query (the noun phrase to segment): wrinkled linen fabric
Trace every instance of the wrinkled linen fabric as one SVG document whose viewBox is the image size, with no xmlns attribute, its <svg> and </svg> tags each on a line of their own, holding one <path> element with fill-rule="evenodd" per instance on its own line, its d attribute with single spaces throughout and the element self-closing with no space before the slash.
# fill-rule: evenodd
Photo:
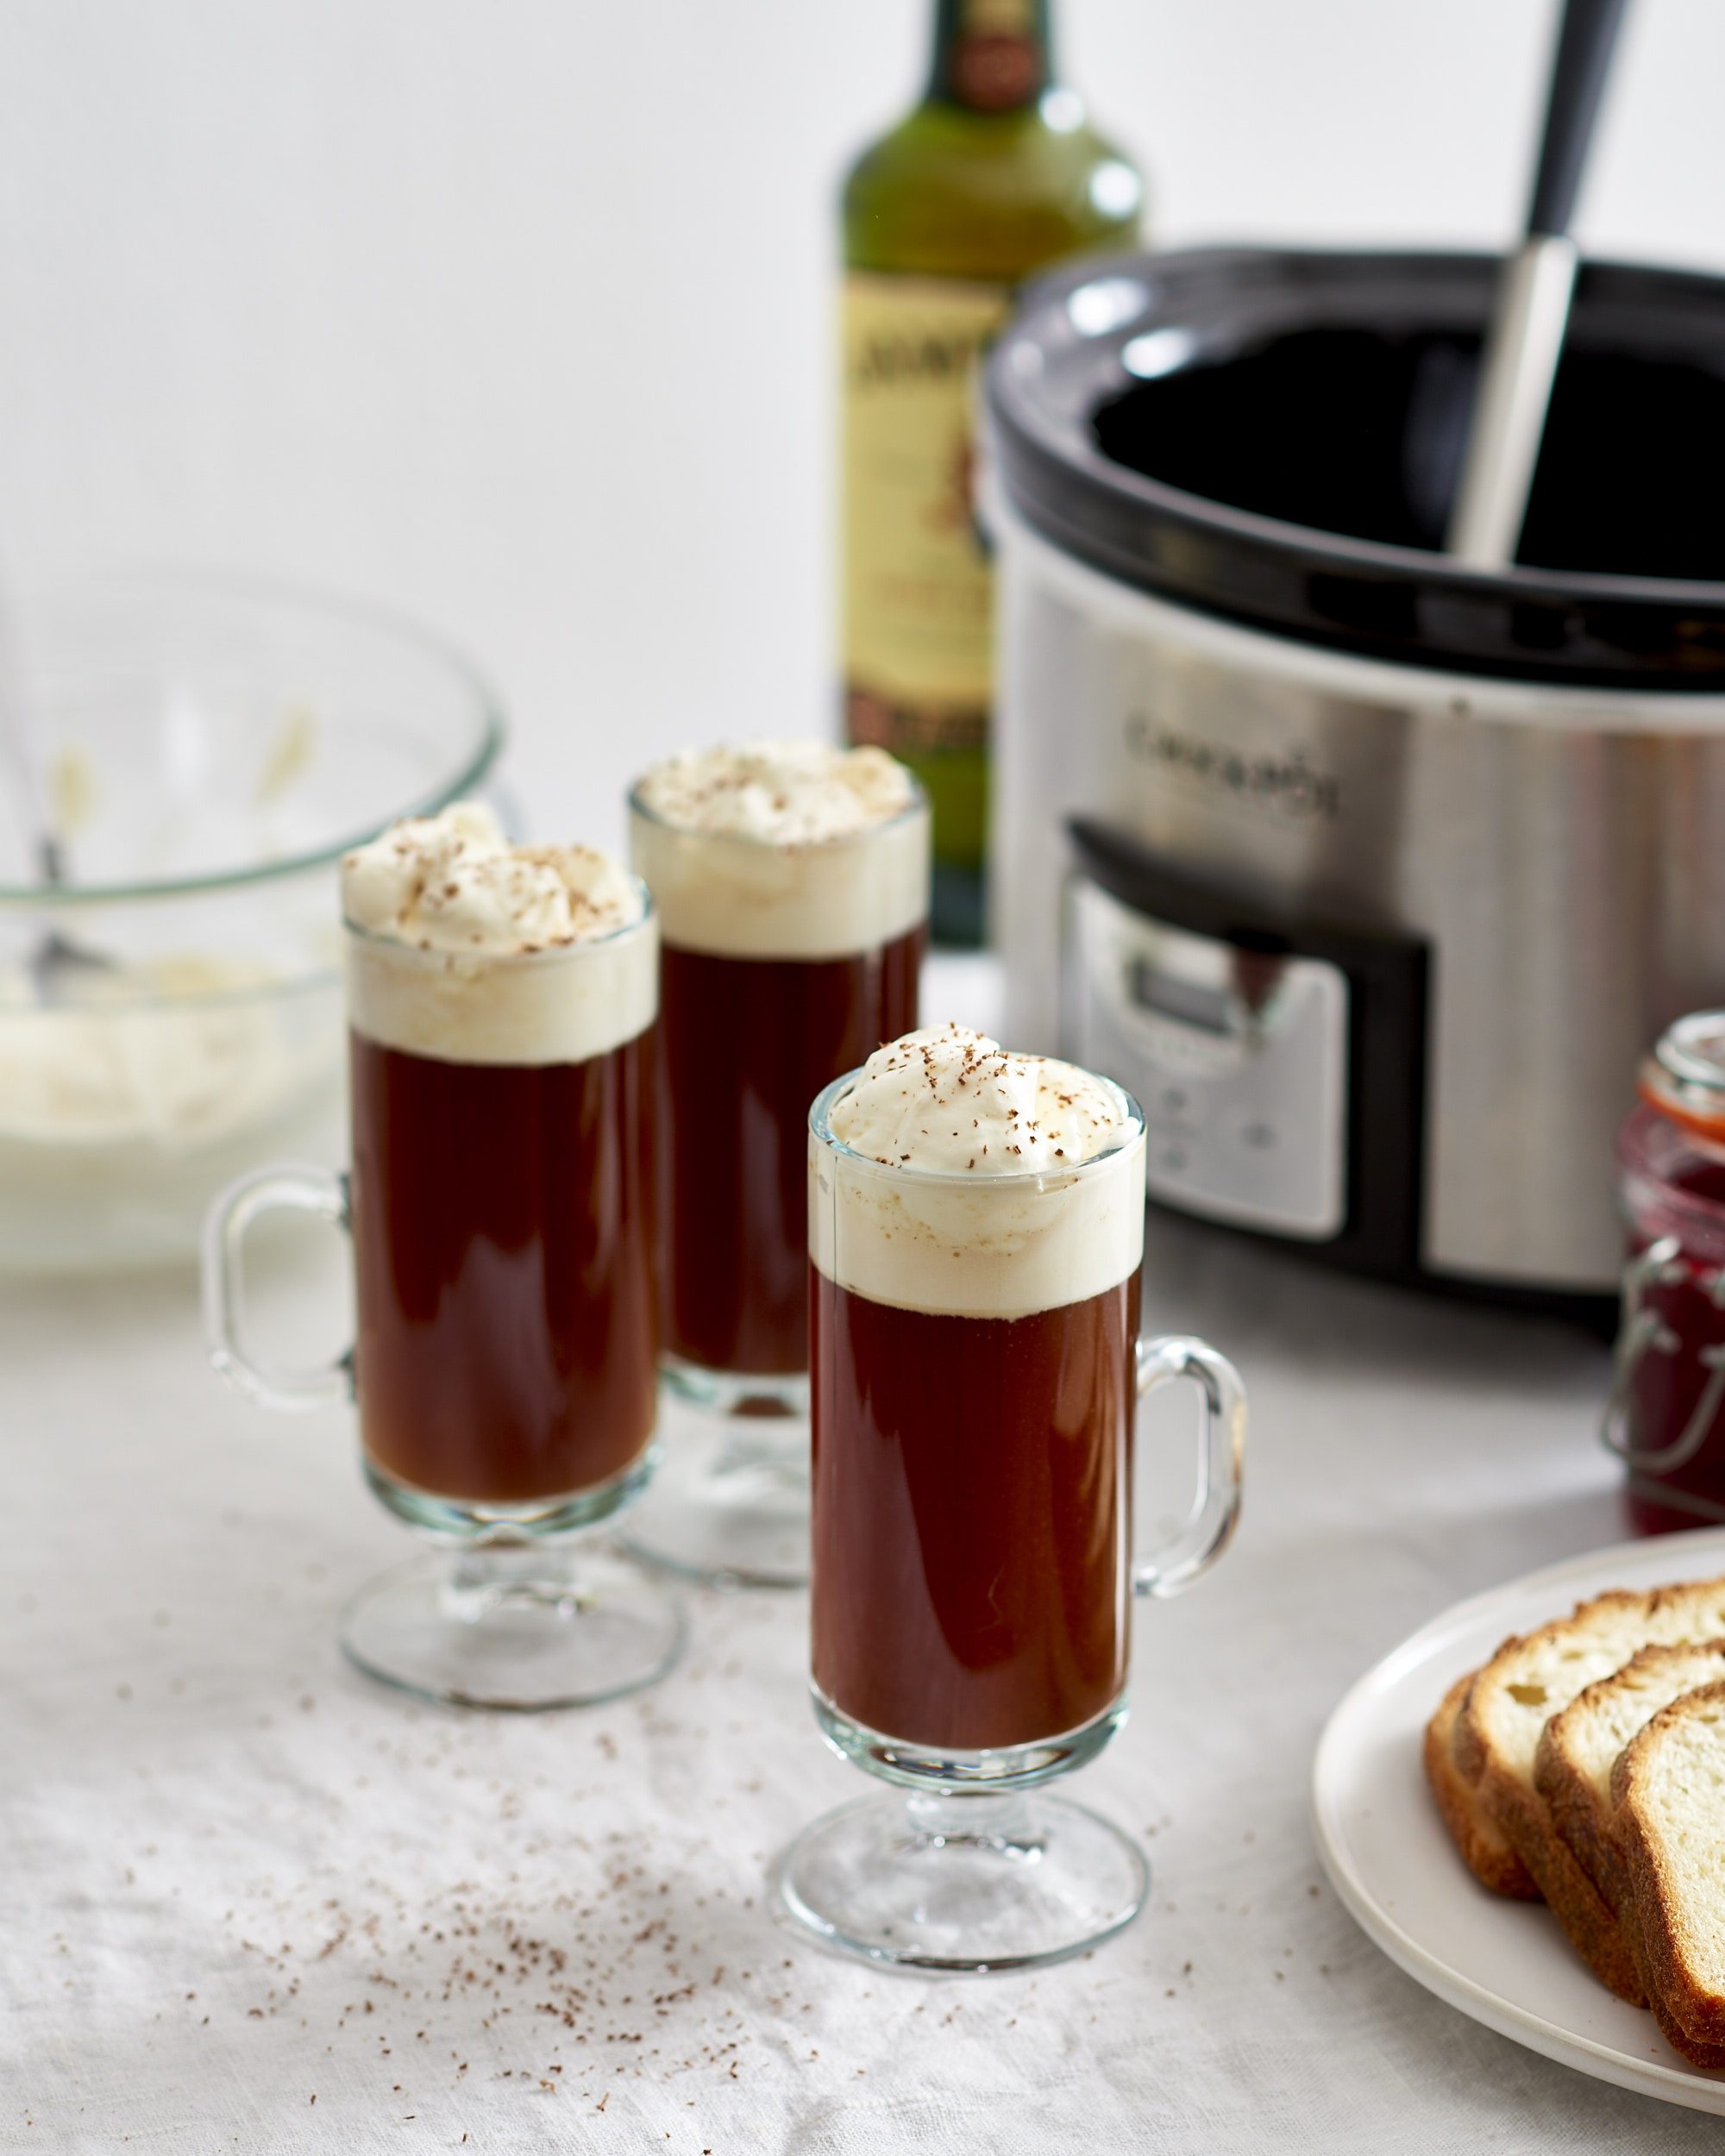
<svg viewBox="0 0 1725 2156">
<path fill-rule="evenodd" d="M 1153 1219 L 1145 1300 L 1150 1326 L 1202 1332 L 1238 1357 L 1254 1395 L 1245 1520 L 1223 1564 L 1185 1600 L 1139 1611 L 1130 1727 L 1068 1789 L 1145 1839 L 1156 1877 L 1138 1925 L 1091 1957 L 1032 1975 L 957 1982 L 898 1976 L 831 1957 L 774 1921 L 770 1868 L 802 1824 L 865 1785 L 818 1741 L 805 1695 L 806 1596 L 693 1594 L 690 1651 L 656 1689 L 596 1708 L 520 1719 L 416 1706 L 349 1669 L 335 1639 L 343 1598 L 413 1545 L 362 1489 L 350 1413 L 269 1419 L 223 1388 L 204 1366 L 191 1278 L 0 1287 L 4 1746 L 0 1747 L 0 2147 L 172 2150 L 668 2149 L 681 2156 L 842 2152 L 1347 2151 L 1697 2149 L 1716 2146 L 1717 2122 L 1590 2081 L 1475 2026 L 1401 1974 L 1357 1930 L 1322 1877 L 1307 1819 L 1310 1757 L 1327 1712 L 1364 1668 L 1451 1601 L 1623 1532 L 1613 1468 L 1592 1437 L 1605 1355 L 1578 1334 L 1305 1273 L 1290 1260 Z M 311 1238 L 260 1265 L 259 1321 L 293 1334 L 303 1360 L 340 1344 L 343 1284 L 330 1248 Z M 1145 1421 L 1144 1510 L 1178 1510 L 1185 1407 L 1161 1396 Z"/>
</svg>

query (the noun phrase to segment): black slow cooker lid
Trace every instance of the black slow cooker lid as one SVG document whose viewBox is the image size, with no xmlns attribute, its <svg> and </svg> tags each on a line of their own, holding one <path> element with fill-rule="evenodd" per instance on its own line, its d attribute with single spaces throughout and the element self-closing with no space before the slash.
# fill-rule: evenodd
<svg viewBox="0 0 1725 2156">
<path fill-rule="evenodd" d="M 1725 279 L 1615 264 L 1584 266 L 1516 567 L 1496 574 L 1458 566 L 1438 551 L 1459 465 L 1497 260 L 1480 256 L 1217 250 L 1094 262 L 1038 284 L 995 348 L 986 384 L 994 460 L 1007 498 L 1031 526 L 1068 553 L 1126 583 L 1277 634 L 1380 658 L 1479 674 L 1624 688 L 1725 692 Z"/>
</svg>

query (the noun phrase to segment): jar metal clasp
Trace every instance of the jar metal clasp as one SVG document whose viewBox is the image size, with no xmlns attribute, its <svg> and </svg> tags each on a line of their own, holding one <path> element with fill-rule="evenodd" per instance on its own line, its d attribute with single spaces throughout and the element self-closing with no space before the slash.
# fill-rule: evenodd
<svg viewBox="0 0 1725 2156">
<path fill-rule="evenodd" d="M 1702 1346 L 1697 1354 L 1709 1375 L 1687 1423 L 1672 1444 L 1650 1451 L 1637 1445 L 1631 1390 L 1636 1370 L 1648 1351 L 1672 1356 L 1684 1344 L 1659 1311 L 1644 1300 L 1651 1288 L 1692 1282 L 1719 1308 L 1725 1308 L 1725 1270 L 1691 1269 L 1683 1259 L 1678 1238 L 1668 1235 L 1657 1239 L 1630 1261 L 1623 1272 L 1622 1319 L 1615 1353 L 1614 1378 L 1602 1420 L 1601 1435 L 1605 1446 L 1636 1469 L 1653 1475 L 1668 1474 L 1687 1463 L 1699 1451 L 1725 1401 L 1725 1342 Z"/>
</svg>

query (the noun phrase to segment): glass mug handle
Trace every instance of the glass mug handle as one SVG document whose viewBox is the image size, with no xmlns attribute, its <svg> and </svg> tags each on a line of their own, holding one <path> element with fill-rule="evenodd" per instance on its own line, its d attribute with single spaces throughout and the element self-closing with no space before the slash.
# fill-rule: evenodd
<svg viewBox="0 0 1725 2156">
<path fill-rule="evenodd" d="M 245 1175 L 227 1187 L 212 1202 L 203 1229 L 201 1258 L 204 1319 L 207 1349 L 212 1365 L 254 1403 L 280 1412 L 302 1412 L 354 1398 L 352 1348 L 333 1363 L 308 1369 L 278 1369 L 256 1360 L 242 1344 L 244 1311 L 243 1243 L 251 1224 L 273 1209 L 306 1212 L 351 1231 L 348 1177 L 317 1167 L 271 1166 Z"/>
<path fill-rule="evenodd" d="M 1202 1404 L 1200 1488 L 1190 1516 L 1171 1541 L 1150 1556 L 1133 1559 L 1133 1592 L 1164 1599 L 1185 1591 L 1219 1559 L 1233 1534 L 1239 1515 L 1246 1403 L 1244 1384 L 1233 1363 L 1202 1341 L 1193 1338 L 1169 1336 L 1137 1342 L 1137 1394 L 1140 1401 L 1160 1384 L 1186 1378 L 1197 1385 Z"/>
</svg>

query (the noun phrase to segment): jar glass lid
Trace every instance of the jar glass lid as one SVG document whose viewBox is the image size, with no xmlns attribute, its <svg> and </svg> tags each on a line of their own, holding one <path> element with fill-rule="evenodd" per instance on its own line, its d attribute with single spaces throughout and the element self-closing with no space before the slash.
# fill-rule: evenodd
<svg viewBox="0 0 1725 2156">
<path fill-rule="evenodd" d="M 1725 1138 L 1725 1009 L 1690 1013 L 1669 1027 L 1640 1070 L 1637 1089 L 1644 1101 L 1684 1126 L 1715 1139 Z"/>
</svg>

